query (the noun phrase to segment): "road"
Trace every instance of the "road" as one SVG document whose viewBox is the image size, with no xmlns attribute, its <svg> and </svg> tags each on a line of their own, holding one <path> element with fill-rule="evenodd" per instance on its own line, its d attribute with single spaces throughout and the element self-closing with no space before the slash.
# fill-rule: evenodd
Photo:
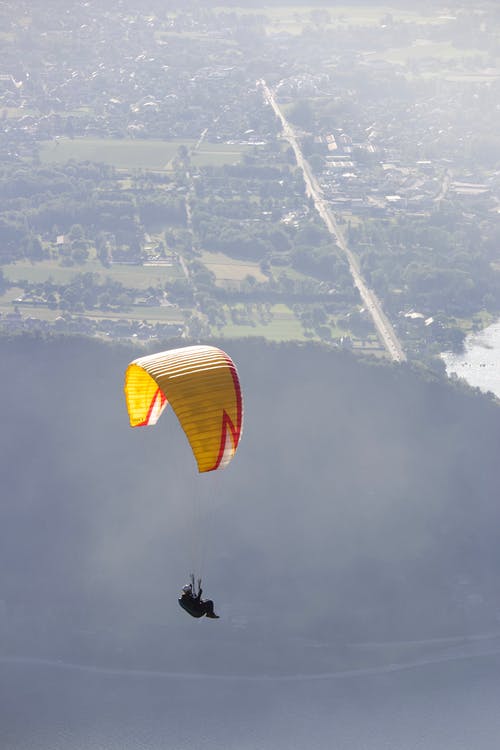
<svg viewBox="0 0 500 750">
<path fill-rule="evenodd" d="M 271 91 L 263 79 L 259 82 L 266 100 L 270 105 L 281 123 L 284 137 L 288 140 L 294 152 L 297 164 L 302 170 L 306 187 L 306 195 L 312 199 L 317 210 L 338 246 L 343 252 L 347 259 L 353 280 L 359 292 L 365 308 L 371 316 L 378 336 L 386 351 L 393 361 L 400 362 L 406 361 L 406 356 L 402 346 L 374 291 L 368 287 L 360 271 L 357 258 L 349 248 L 343 233 L 337 223 L 333 212 L 324 198 L 322 191 L 307 161 L 303 155 L 297 138 L 293 129 L 284 116 Z"/>
<path fill-rule="evenodd" d="M 442 181 L 438 195 L 433 200 L 438 203 L 444 199 L 450 187 L 451 181 L 451 174 L 450 170 L 446 170 L 444 175 Z"/>
</svg>

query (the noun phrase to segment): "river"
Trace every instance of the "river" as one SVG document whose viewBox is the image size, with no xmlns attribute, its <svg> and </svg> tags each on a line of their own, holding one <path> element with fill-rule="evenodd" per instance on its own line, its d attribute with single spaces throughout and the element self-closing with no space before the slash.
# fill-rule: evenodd
<svg viewBox="0 0 500 750">
<path fill-rule="evenodd" d="M 0 747 L 4 750 L 472 750 L 498 750 L 500 733 L 500 656 L 494 654 L 371 674 L 349 674 L 321 679 L 226 678 L 112 671 L 32 661 L 0 663 Z"/>
<path fill-rule="evenodd" d="M 465 343 L 465 350 L 463 354 L 455 354 L 447 352 L 441 355 L 446 367 L 447 375 L 455 375 L 464 379 L 472 386 L 478 387 L 483 391 L 490 391 L 500 398 L 500 319 L 479 333 L 472 334 L 467 337 Z"/>
</svg>

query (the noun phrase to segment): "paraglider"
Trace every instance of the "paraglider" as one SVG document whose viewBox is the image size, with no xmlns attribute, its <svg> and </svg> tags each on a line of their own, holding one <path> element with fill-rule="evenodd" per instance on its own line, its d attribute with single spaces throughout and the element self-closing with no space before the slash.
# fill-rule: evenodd
<svg viewBox="0 0 500 750">
<path fill-rule="evenodd" d="M 130 425 L 134 427 L 155 425 L 166 407 L 170 404 L 187 438 L 200 474 L 225 469 L 235 455 L 241 438 L 243 422 L 243 409 L 242 396 L 238 374 L 233 361 L 224 351 L 214 346 L 198 345 L 173 349 L 138 358 L 129 364 L 126 371 L 124 390 Z M 200 579 L 196 595 L 192 576 L 191 598 L 194 602 L 201 601 Z M 184 603 L 188 602 L 188 591 Z"/>
<path fill-rule="evenodd" d="M 195 594 L 194 575 L 192 575 L 190 583 L 183 586 L 181 596 L 178 600 L 180 606 L 194 618 L 200 618 L 204 616 L 210 619 L 219 619 L 219 615 L 215 614 L 213 601 L 209 600 L 203 600 L 201 596 L 203 592 L 201 586 L 201 579 L 198 579 L 198 592 Z"/>
</svg>

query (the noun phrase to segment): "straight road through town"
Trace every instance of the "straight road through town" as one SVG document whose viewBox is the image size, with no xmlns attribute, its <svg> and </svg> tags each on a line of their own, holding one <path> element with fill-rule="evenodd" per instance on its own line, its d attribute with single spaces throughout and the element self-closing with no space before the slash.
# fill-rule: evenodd
<svg viewBox="0 0 500 750">
<path fill-rule="evenodd" d="M 307 161 L 303 155 L 295 132 L 284 116 L 272 92 L 267 85 L 265 81 L 261 80 L 260 84 L 265 98 L 272 108 L 281 123 L 284 137 L 288 140 L 294 152 L 297 164 L 302 170 L 306 187 L 306 195 L 312 199 L 319 214 L 338 245 L 345 255 L 347 259 L 353 280 L 359 292 L 364 305 L 371 316 L 380 341 L 393 361 L 400 362 L 406 361 L 406 356 L 402 346 L 374 291 L 368 287 L 360 271 L 358 260 L 348 246 L 343 233 L 337 223 L 333 212 L 324 198 L 320 187 Z"/>
</svg>

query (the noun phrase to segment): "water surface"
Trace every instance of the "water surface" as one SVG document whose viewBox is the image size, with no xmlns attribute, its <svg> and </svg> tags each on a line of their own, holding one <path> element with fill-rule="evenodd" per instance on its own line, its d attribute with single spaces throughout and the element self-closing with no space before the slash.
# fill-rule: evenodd
<svg viewBox="0 0 500 750">
<path fill-rule="evenodd" d="M 0 748 L 10 750 L 336 750 L 498 750 L 500 733 L 500 655 L 491 655 L 374 674 L 345 675 L 337 678 L 285 680 L 156 675 L 149 673 L 96 670 L 43 663 L 0 663 Z"/>
<path fill-rule="evenodd" d="M 500 398 L 500 320 L 478 333 L 469 335 L 466 339 L 464 353 L 459 355 L 447 351 L 441 355 L 446 367 L 447 375 L 455 375 L 464 379 L 472 386 L 480 388 L 484 392 L 490 391 Z"/>
</svg>

